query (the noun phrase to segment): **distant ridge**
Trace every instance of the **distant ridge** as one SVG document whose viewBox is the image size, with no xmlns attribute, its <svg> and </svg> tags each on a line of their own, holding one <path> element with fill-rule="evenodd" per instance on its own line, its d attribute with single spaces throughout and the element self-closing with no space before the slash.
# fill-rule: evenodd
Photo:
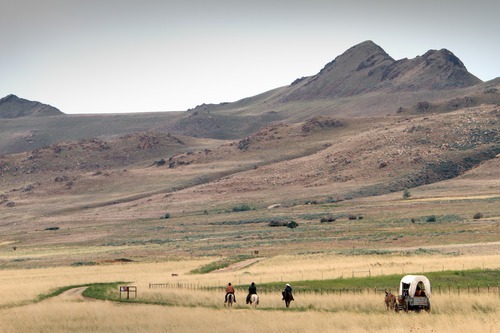
<svg viewBox="0 0 500 333">
<path fill-rule="evenodd" d="M 56 115 L 60 115 L 65 114 L 58 109 L 49 105 L 45 104 L 35 101 L 31 101 L 21 98 L 20 98 L 15 95 L 11 94 L 1 99 L 0 100 L 0 118 L 8 118 L 31 117 L 35 117 Z"/>
<path fill-rule="evenodd" d="M 366 41 L 352 47 L 329 63 L 316 75 L 299 79 L 292 83 L 288 91 L 282 98 L 283 103 L 297 100 L 332 99 L 351 96 L 376 91 L 385 91 L 389 92 L 431 90 L 453 88 L 462 88 L 472 86 L 482 82 L 481 80 L 468 72 L 462 61 L 451 52 L 445 49 L 437 50 L 430 50 L 423 55 L 412 59 L 393 60 L 380 46 L 371 41 Z"/>
</svg>

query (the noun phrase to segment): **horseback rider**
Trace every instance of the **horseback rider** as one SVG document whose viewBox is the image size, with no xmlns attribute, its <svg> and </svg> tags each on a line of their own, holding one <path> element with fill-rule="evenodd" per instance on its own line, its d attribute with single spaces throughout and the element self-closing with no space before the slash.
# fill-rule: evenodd
<svg viewBox="0 0 500 333">
<path fill-rule="evenodd" d="M 282 293 L 283 298 L 281 299 L 283 300 L 285 299 L 285 295 L 288 294 L 291 296 L 291 300 L 293 301 L 294 300 L 292 292 L 292 287 L 287 283 L 283 292 Z"/>
<path fill-rule="evenodd" d="M 248 294 L 246 298 L 246 303 L 248 304 L 250 302 L 250 298 L 252 294 L 257 294 L 257 290 L 254 282 L 253 281 L 249 287 L 248 292 Z"/>
<path fill-rule="evenodd" d="M 227 300 L 228 294 L 233 294 L 233 301 L 236 302 L 235 295 L 235 290 L 231 283 L 229 282 L 226 288 L 225 302 L 223 303 L 227 303 Z"/>
</svg>

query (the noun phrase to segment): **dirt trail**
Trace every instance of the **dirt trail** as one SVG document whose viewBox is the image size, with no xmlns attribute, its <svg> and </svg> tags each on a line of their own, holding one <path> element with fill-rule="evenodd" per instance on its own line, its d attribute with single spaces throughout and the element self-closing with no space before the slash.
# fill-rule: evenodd
<svg viewBox="0 0 500 333">
<path fill-rule="evenodd" d="M 259 261 L 265 260 L 266 258 L 261 257 L 257 258 L 253 258 L 239 262 L 233 264 L 229 266 L 212 272 L 213 273 L 232 272 L 251 265 Z M 63 292 L 58 297 L 69 299 L 86 300 L 92 300 L 83 296 L 83 292 L 89 287 L 84 285 L 83 287 L 79 287 L 70 289 Z"/>
<path fill-rule="evenodd" d="M 87 286 L 82 286 L 84 287 L 80 287 L 69 289 L 60 294 L 58 297 L 65 298 L 69 298 L 76 299 L 74 298 L 81 300 L 86 299 L 85 297 L 84 299 L 83 292 L 89 287 Z"/>
<path fill-rule="evenodd" d="M 210 273 L 212 273 L 232 272 L 238 270 L 251 265 L 259 261 L 265 260 L 267 258 L 260 257 L 258 258 L 253 258 L 239 262 L 233 264 L 223 268 L 216 270 Z"/>
</svg>

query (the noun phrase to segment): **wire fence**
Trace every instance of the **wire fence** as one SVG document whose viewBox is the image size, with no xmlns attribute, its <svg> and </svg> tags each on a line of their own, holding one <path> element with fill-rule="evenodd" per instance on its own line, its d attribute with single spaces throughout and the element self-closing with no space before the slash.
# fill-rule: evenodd
<svg viewBox="0 0 500 333">
<path fill-rule="evenodd" d="M 471 285 L 469 284 L 465 286 L 457 284 L 455 285 L 450 284 L 444 285 L 435 285 L 431 290 L 433 294 L 445 295 L 478 294 L 496 295 L 500 296 L 500 285 Z M 297 296 L 301 294 L 328 295 L 367 294 L 383 294 L 386 290 L 390 290 L 394 288 L 384 286 L 369 288 L 365 287 L 353 288 L 310 288 L 304 287 L 294 288 L 294 292 Z M 226 286 L 205 286 L 198 284 L 171 282 L 166 283 L 149 283 L 149 289 L 169 288 L 208 291 L 218 291 L 223 292 Z M 272 294 L 281 293 L 282 289 L 277 287 L 262 286 L 264 287 L 259 287 L 258 292 L 262 294 Z M 246 293 L 247 289 L 235 288 L 238 293 Z"/>
</svg>

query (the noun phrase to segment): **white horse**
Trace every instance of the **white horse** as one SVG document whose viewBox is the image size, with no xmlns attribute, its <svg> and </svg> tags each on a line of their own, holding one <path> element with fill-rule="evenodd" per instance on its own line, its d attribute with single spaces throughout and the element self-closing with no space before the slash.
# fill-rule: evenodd
<svg viewBox="0 0 500 333">
<path fill-rule="evenodd" d="M 234 296 L 235 298 L 234 294 L 230 293 L 227 296 L 227 305 L 228 307 L 232 307 L 234 300 Z M 226 304 L 225 305 L 226 307 Z"/>
<path fill-rule="evenodd" d="M 259 296 L 256 294 L 252 294 L 250 298 L 250 305 L 256 308 L 259 303 Z"/>
</svg>

